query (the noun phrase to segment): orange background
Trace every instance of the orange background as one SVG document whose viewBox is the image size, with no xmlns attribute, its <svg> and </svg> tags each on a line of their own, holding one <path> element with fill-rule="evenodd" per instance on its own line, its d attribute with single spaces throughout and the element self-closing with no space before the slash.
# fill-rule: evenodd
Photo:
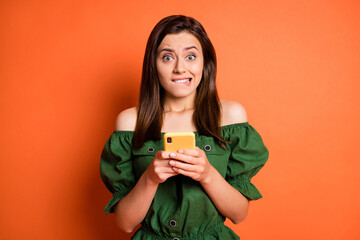
<svg viewBox="0 0 360 240">
<path fill-rule="evenodd" d="M 271 1 L 141 1 L 71 1 L 47 1 L 43 0 L 19 1 L 1 0 L 0 5 L 0 147 L 1 170 L 0 179 L 0 239 L 128 239 L 129 235 L 120 232 L 115 226 L 114 215 L 106 216 L 102 210 L 111 196 L 102 183 L 99 174 L 99 159 L 102 148 L 114 128 L 115 118 L 121 110 L 136 105 L 144 51 L 147 38 L 155 24 L 163 17 L 173 14 L 183 14 L 195 17 L 204 25 L 216 49 L 218 58 L 218 85 L 220 97 L 241 102 L 247 110 L 249 121 L 259 131 L 270 151 L 270 161 L 253 180 L 265 198 L 252 202 L 248 217 L 245 221 L 235 226 L 227 222 L 243 240 L 276 239 L 360 239 L 360 173 L 359 109 L 360 71 L 360 1 L 300 1 L 277 0 Z"/>
</svg>

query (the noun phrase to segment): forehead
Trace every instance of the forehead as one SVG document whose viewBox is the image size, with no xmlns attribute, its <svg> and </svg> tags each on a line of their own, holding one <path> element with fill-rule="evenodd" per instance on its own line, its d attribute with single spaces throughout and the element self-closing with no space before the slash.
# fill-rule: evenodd
<svg viewBox="0 0 360 240">
<path fill-rule="evenodd" d="M 198 39 L 192 34 L 186 31 L 182 31 L 182 32 L 174 34 L 167 34 L 164 38 L 160 44 L 158 48 L 160 50 L 165 47 L 174 49 L 181 48 L 179 49 L 185 48 L 190 46 L 194 46 L 201 51 L 201 45 Z"/>
</svg>

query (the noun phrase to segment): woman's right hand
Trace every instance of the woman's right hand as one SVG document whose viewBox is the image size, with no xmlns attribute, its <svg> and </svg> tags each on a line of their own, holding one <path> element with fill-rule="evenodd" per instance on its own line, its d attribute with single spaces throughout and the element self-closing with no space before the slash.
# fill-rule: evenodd
<svg viewBox="0 0 360 240">
<path fill-rule="evenodd" d="M 178 173 L 174 171 L 172 167 L 169 163 L 172 158 L 171 157 L 171 152 L 162 151 L 158 151 L 155 155 L 152 162 L 151 163 L 148 167 L 145 172 L 148 180 L 155 184 L 159 184 L 166 181 L 169 178 L 173 176 L 178 175 Z"/>
</svg>

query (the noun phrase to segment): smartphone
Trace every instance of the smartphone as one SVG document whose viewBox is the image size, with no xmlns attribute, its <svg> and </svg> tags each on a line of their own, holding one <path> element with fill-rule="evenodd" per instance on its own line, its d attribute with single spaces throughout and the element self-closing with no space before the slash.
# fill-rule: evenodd
<svg viewBox="0 0 360 240">
<path fill-rule="evenodd" d="M 180 149 L 195 149 L 195 134 L 192 132 L 168 132 L 166 133 L 165 133 L 163 138 L 164 144 L 164 149 L 165 151 L 176 152 Z"/>
</svg>

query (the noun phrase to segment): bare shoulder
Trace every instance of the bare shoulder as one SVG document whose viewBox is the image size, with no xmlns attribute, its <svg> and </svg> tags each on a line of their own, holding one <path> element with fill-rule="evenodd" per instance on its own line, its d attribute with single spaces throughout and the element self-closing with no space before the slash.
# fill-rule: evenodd
<svg viewBox="0 0 360 240">
<path fill-rule="evenodd" d="M 119 113 L 116 120 L 116 130 L 123 131 L 134 131 L 136 123 L 137 117 L 137 109 L 136 107 L 132 107 L 132 108 L 127 109 Z"/>
<path fill-rule="evenodd" d="M 245 122 L 247 122 L 247 115 L 244 107 L 239 103 L 234 101 L 224 100 L 220 100 L 221 104 L 222 111 L 222 115 L 221 126 Z"/>
</svg>

